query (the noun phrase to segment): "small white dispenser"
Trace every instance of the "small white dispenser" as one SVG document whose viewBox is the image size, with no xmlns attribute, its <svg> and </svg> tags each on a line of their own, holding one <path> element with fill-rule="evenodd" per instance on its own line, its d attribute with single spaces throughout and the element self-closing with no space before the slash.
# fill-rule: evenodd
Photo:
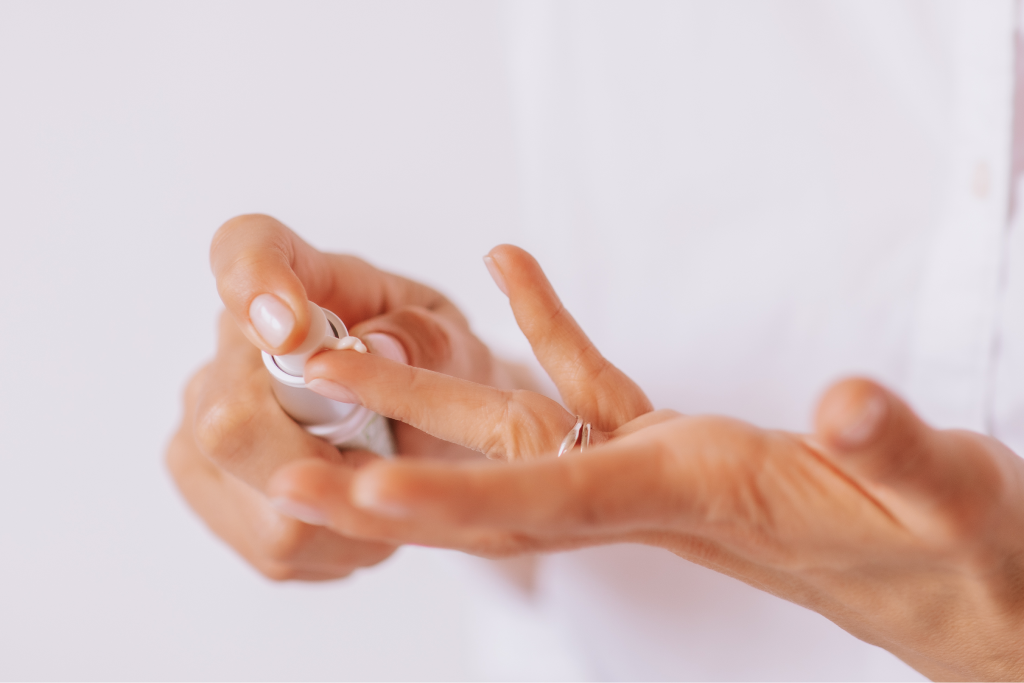
<svg viewBox="0 0 1024 683">
<path fill-rule="evenodd" d="M 321 350 L 336 348 L 336 341 L 348 336 L 346 327 L 337 315 L 309 301 L 310 327 L 306 339 L 291 354 L 276 356 L 262 352 L 264 364 L 274 379 L 273 390 L 278 401 L 284 410 L 310 433 L 326 440 L 341 449 L 360 449 L 373 451 L 387 458 L 395 454 L 394 438 L 388 420 L 363 406 L 338 402 L 320 395 L 307 388 L 303 375 L 306 361 Z"/>
</svg>

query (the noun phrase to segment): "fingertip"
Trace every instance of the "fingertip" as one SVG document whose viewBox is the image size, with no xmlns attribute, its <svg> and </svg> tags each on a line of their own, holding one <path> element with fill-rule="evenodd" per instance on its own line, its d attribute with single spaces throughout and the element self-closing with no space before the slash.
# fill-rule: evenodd
<svg viewBox="0 0 1024 683">
<path fill-rule="evenodd" d="M 982 499 L 998 497 L 1001 477 L 989 449 L 980 445 L 981 435 L 953 430 L 934 430 L 900 397 L 879 384 L 866 379 L 852 379 L 839 382 L 827 391 L 820 404 L 816 421 L 816 435 L 810 440 L 825 447 L 813 449 L 826 457 L 868 490 L 877 501 L 904 523 L 938 534 L 938 538 L 976 533 L 971 511 Z"/>
<path fill-rule="evenodd" d="M 495 246 L 485 255 L 488 257 L 501 259 L 510 254 L 520 253 L 527 253 L 522 249 L 514 245 L 504 243 Z"/>
<path fill-rule="evenodd" d="M 509 296 L 507 283 L 501 270 L 492 256 L 488 255 L 483 257 L 483 261 L 492 279 L 501 292 L 507 297 Z"/>
<path fill-rule="evenodd" d="M 525 250 L 512 244 L 502 244 L 493 248 L 484 258 L 484 262 L 496 284 L 506 296 L 511 299 L 514 292 L 519 292 L 523 284 L 533 282 L 538 273 L 543 277 L 543 271 L 535 258 Z"/>
<path fill-rule="evenodd" d="M 397 338 L 389 334 L 378 332 L 366 333 L 362 338 L 371 353 L 405 365 L 409 365 L 409 356 L 405 348 Z"/>
<path fill-rule="evenodd" d="M 560 306 L 560 302 L 551 284 L 539 262 L 532 254 L 514 245 L 504 244 L 496 247 L 485 257 L 485 263 L 498 285 L 509 298 L 518 320 L 522 316 L 530 317 L 529 310 L 539 304 L 545 307 Z M 500 275 L 500 282 L 495 271 Z"/>
<path fill-rule="evenodd" d="M 828 389 L 819 404 L 815 421 L 818 438 L 827 445 L 838 450 L 857 450 L 867 448 L 880 438 L 891 409 L 889 392 L 875 382 L 864 378 L 854 378 L 838 382 Z"/>
<path fill-rule="evenodd" d="M 521 271 L 524 267 L 531 268 L 540 268 L 539 263 L 529 252 L 517 246 L 509 244 L 501 244 L 491 249 L 485 257 L 485 264 L 489 259 L 506 279 L 513 276 L 514 271 Z"/>
</svg>

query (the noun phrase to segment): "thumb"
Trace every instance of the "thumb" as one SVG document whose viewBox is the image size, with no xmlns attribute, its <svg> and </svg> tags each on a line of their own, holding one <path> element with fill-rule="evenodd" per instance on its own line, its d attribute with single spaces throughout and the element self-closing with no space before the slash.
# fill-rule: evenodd
<svg viewBox="0 0 1024 683">
<path fill-rule="evenodd" d="M 982 435 L 958 430 L 936 430 L 929 426 L 897 395 L 872 380 L 857 378 L 840 381 L 831 387 L 820 401 L 815 421 L 816 440 L 835 464 L 905 523 L 918 528 L 942 525 L 948 531 L 970 525 L 975 511 L 985 508 L 984 503 L 1000 493 L 1001 459 L 996 452 L 998 444 Z"/>
<path fill-rule="evenodd" d="M 330 310 L 351 326 L 404 306 L 420 307 L 465 327 L 465 319 L 447 299 L 428 287 L 380 270 L 356 257 L 320 252 L 274 218 L 263 215 L 243 215 L 230 220 L 217 231 L 210 248 L 210 262 L 219 293 L 228 311 L 249 340 L 260 349 L 278 355 L 291 352 L 306 339 L 310 323 L 308 300 Z"/>
<path fill-rule="evenodd" d="M 306 288 L 296 271 L 302 262 L 315 261 L 316 251 L 282 224 L 269 216 L 245 215 L 230 220 L 217 231 L 211 243 L 210 262 L 220 296 L 228 311 L 251 342 L 263 350 L 277 354 L 289 352 L 303 342 L 310 324 Z"/>
</svg>

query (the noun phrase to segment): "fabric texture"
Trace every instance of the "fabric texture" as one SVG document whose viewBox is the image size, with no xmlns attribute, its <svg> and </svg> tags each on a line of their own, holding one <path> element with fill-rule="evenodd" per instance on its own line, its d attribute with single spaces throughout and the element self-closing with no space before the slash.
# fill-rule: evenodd
<svg viewBox="0 0 1024 683">
<path fill-rule="evenodd" d="M 807 431 L 817 398 L 832 381 L 851 374 L 872 376 L 902 394 L 933 425 L 986 431 L 1024 453 L 1024 246 L 1010 211 L 1015 7 L 1012 0 L 803 3 L 759 0 L 755 2 L 511 3 L 507 9 L 509 68 L 519 128 L 526 246 L 546 265 L 563 299 L 603 352 L 645 388 L 657 407 L 734 416 L 764 426 Z M 504 634 L 481 673 L 494 678 L 854 680 L 923 678 L 890 654 L 854 638 L 816 614 L 653 548 L 614 546 L 540 557 L 528 590 L 502 595 L 482 590 L 481 605 L 495 599 L 491 620 L 511 612 L 498 603 L 518 600 L 517 625 L 492 626 Z M 529 645 L 539 632 L 545 633 L 543 649 Z"/>
</svg>

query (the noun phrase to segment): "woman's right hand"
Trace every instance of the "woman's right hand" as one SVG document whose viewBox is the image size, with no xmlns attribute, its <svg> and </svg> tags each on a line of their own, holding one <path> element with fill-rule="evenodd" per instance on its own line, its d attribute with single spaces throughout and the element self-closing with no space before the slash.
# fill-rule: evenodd
<svg viewBox="0 0 1024 683">
<path fill-rule="evenodd" d="M 812 434 L 768 430 L 724 416 L 687 416 L 650 409 L 642 391 L 599 354 L 564 309 L 536 262 L 523 251 L 505 245 L 491 252 L 500 266 L 517 320 L 572 413 L 532 392 L 504 392 L 351 351 L 327 351 L 310 360 L 304 373 L 311 386 L 330 381 L 359 397 L 362 405 L 510 463 L 385 462 L 352 473 L 322 462 L 289 464 L 276 473 L 268 486 L 273 495 L 319 511 L 329 528 L 359 537 L 438 546 L 493 557 L 628 542 L 652 544 L 820 613 L 859 638 L 888 650 L 935 680 L 1024 680 L 1024 461 L 998 440 L 980 433 L 932 428 L 895 394 L 872 380 L 856 378 L 838 382 L 821 399 Z M 574 413 L 592 422 L 605 442 L 586 453 L 552 457 Z M 331 395 L 327 383 L 316 390 Z"/>
<path fill-rule="evenodd" d="M 217 355 L 192 377 L 185 392 L 183 421 L 167 448 L 167 466 L 184 497 L 207 525 L 263 574 L 274 579 L 326 580 L 346 576 L 357 568 L 379 563 L 397 547 L 387 543 L 346 538 L 318 525 L 298 521 L 310 512 L 292 508 L 282 515 L 263 494 L 269 475 L 286 464 L 303 460 L 321 460 L 354 469 L 379 457 L 366 451 L 340 451 L 297 425 L 277 404 L 259 351 L 284 354 L 301 344 L 309 327 L 307 299 L 337 313 L 375 355 L 485 384 L 511 388 L 504 368 L 471 332 L 464 317 L 446 298 L 428 287 L 380 270 L 355 257 L 320 253 L 272 217 L 253 215 L 234 218 L 219 229 L 211 244 L 211 264 L 226 311 L 220 319 Z M 449 458 L 474 457 L 471 452 L 403 424 L 395 424 L 395 436 L 403 456 Z"/>
</svg>

